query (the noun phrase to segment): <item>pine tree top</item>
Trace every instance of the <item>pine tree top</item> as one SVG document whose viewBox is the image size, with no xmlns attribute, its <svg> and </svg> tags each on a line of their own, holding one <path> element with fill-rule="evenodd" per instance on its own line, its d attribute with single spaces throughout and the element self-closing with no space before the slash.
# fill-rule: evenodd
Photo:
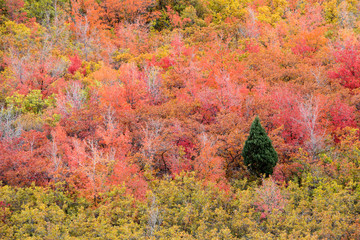
<svg viewBox="0 0 360 240">
<path fill-rule="evenodd" d="M 278 156 L 275 150 L 272 145 L 272 143 L 265 130 L 261 124 L 258 115 L 254 120 L 251 126 L 249 136 L 245 143 L 242 155 L 243 156 L 245 165 L 247 166 L 251 173 L 257 175 L 266 174 L 266 176 L 271 175 L 276 164 L 278 160 Z"/>
</svg>

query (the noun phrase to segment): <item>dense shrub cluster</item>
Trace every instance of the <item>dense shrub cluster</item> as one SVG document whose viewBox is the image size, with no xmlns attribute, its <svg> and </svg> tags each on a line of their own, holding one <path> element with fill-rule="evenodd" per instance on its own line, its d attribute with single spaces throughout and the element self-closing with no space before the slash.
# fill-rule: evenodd
<svg viewBox="0 0 360 240">
<path fill-rule="evenodd" d="M 359 239 L 360 125 L 360 2 L 356 0 L 333 1 L 289 0 L 100 0 L 0 0 L 0 235 L 1 239 L 228 239 L 236 238 L 253 239 Z M 251 130 L 251 125 L 257 115 L 261 121 L 261 127 Z"/>
</svg>

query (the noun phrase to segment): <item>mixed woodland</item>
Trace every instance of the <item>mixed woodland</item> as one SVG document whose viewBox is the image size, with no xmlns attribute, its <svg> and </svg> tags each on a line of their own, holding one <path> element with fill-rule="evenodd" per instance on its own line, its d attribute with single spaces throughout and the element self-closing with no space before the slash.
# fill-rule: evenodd
<svg viewBox="0 0 360 240">
<path fill-rule="evenodd" d="M 41 0 L 0 0 L 0 239 L 290 239 L 360 239 L 360 0 Z M 277 155 L 276 165 L 269 174 L 256 174 L 245 164 L 243 150 L 254 119 L 259 119 Z"/>
</svg>

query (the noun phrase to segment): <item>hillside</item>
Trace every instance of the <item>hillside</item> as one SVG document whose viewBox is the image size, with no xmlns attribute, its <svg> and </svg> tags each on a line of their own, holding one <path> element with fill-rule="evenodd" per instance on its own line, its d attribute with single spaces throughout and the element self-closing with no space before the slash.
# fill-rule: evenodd
<svg viewBox="0 0 360 240">
<path fill-rule="evenodd" d="M 0 0 L 0 239 L 360 239 L 360 1 L 356 0 L 287 0 Z"/>
</svg>

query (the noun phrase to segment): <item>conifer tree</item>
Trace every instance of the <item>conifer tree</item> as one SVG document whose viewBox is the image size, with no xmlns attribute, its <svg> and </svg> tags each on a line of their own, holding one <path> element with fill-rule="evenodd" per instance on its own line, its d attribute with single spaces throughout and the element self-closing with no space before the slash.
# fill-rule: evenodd
<svg viewBox="0 0 360 240">
<path fill-rule="evenodd" d="M 248 138 L 245 143 L 242 153 L 243 158 L 245 164 L 251 173 L 259 177 L 262 174 L 266 174 L 266 178 L 273 173 L 273 169 L 278 161 L 278 157 L 277 153 L 273 147 L 272 143 L 265 130 L 261 125 L 260 121 L 258 117 L 256 117 L 251 126 L 250 133 Z"/>
</svg>

